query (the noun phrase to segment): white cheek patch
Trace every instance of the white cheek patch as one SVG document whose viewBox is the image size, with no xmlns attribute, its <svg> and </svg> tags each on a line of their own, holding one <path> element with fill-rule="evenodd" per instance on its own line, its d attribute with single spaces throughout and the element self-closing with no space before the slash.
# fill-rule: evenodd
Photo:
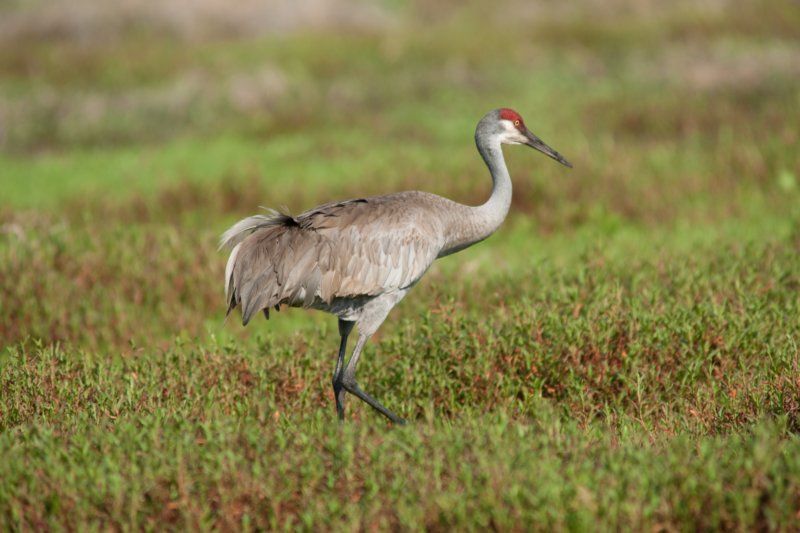
<svg viewBox="0 0 800 533">
<path fill-rule="evenodd" d="M 513 124 L 510 120 L 503 119 L 500 122 L 502 125 L 504 131 L 502 135 L 503 141 L 509 144 L 521 144 L 525 143 L 526 139 Z"/>
</svg>

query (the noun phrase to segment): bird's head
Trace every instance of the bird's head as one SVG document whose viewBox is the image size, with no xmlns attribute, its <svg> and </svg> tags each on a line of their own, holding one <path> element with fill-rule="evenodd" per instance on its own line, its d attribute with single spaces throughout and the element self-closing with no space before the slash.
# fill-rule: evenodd
<svg viewBox="0 0 800 533">
<path fill-rule="evenodd" d="M 536 149 L 568 167 L 573 167 L 561 154 L 551 148 L 535 135 L 528 130 L 521 116 L 514 110 L 507 108 L 501 108 L 490 112 L 480 121 L 476 133 L 476 138 L 480 135 L 488 135 L 496 137 L 501 144 L 523 144 Z"/>
</svg>

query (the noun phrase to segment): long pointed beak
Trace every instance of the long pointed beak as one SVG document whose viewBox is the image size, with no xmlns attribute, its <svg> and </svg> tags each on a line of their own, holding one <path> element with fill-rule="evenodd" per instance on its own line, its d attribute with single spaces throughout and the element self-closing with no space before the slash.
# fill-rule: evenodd
<svg viewBox="0 0 800 533">
<path fill-rule="evenodd" d="M 572 164 L 565 159 L 562 155 L 550 147 L 528 130 L 526 128 L 525 135 L 527 140 L 525 144 L 541 152 L 568 167 L 572 168 Z"/>
</svg>

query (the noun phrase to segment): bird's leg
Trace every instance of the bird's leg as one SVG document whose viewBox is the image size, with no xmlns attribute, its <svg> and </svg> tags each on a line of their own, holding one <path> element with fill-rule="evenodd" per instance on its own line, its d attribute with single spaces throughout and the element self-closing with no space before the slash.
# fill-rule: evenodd
<svg viewBox="0 0 800 533">
<path fill-rule="evenodd" d="M 356 381 L 356 367 L 365 344 L 369 337 L 368 335 L 360 334 L 352 355 L 341 377 L 341 382 L 345 390 L 355 395 L 396 424 L 401 425 L 405 425 L 406 421 L 402 418 L 390 411 L 375 399 L 359 387 Z"/>
<path fill-rule="evenodd" d="M 332 382 L 338 417 L 340 421 L 344 421 L 344 410 L 345 390 L 342 379 L 344 366 L 344 360 L 346 352 L 347 342 L 348 337 L 354 326 L 354 322 L 346 321 L 340 319 L 338 323 L 340 336 L 341 336 L 340 347 L 337 362 L 333 376 Z"/>
</svg>

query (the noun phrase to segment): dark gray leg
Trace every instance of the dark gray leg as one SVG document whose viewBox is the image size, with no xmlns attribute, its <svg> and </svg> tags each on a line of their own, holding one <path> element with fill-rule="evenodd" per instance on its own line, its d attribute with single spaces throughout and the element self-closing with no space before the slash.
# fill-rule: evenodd
<svg viewBox="0 0 800 533">
<path fill-rule="evenodd" d="M 354 326 L 354 322 L 346 321 L 340 319 L 338 323 L 341 339 L 338 357 L 332 381 L 337 411 L 338 417 L 340 421 L 344 421 L 344 412 L 345 390 L 343 383 L 342 377 L 348 337 Z"/>
<path fill-rule="evenodd" d="M 368 337 L 364 335 L 360 335 L 357 342 L 352 356 L 343 372 L 339 371 L 341 385 L 349 392 L 355 395 L 392 421 L 394 423 L 400 425 L 405 425 L 406 421 L 387 409 L 375 399 L 359 387 L 356 381 L 356 368 L 362 351 Z"/>
</svg>

